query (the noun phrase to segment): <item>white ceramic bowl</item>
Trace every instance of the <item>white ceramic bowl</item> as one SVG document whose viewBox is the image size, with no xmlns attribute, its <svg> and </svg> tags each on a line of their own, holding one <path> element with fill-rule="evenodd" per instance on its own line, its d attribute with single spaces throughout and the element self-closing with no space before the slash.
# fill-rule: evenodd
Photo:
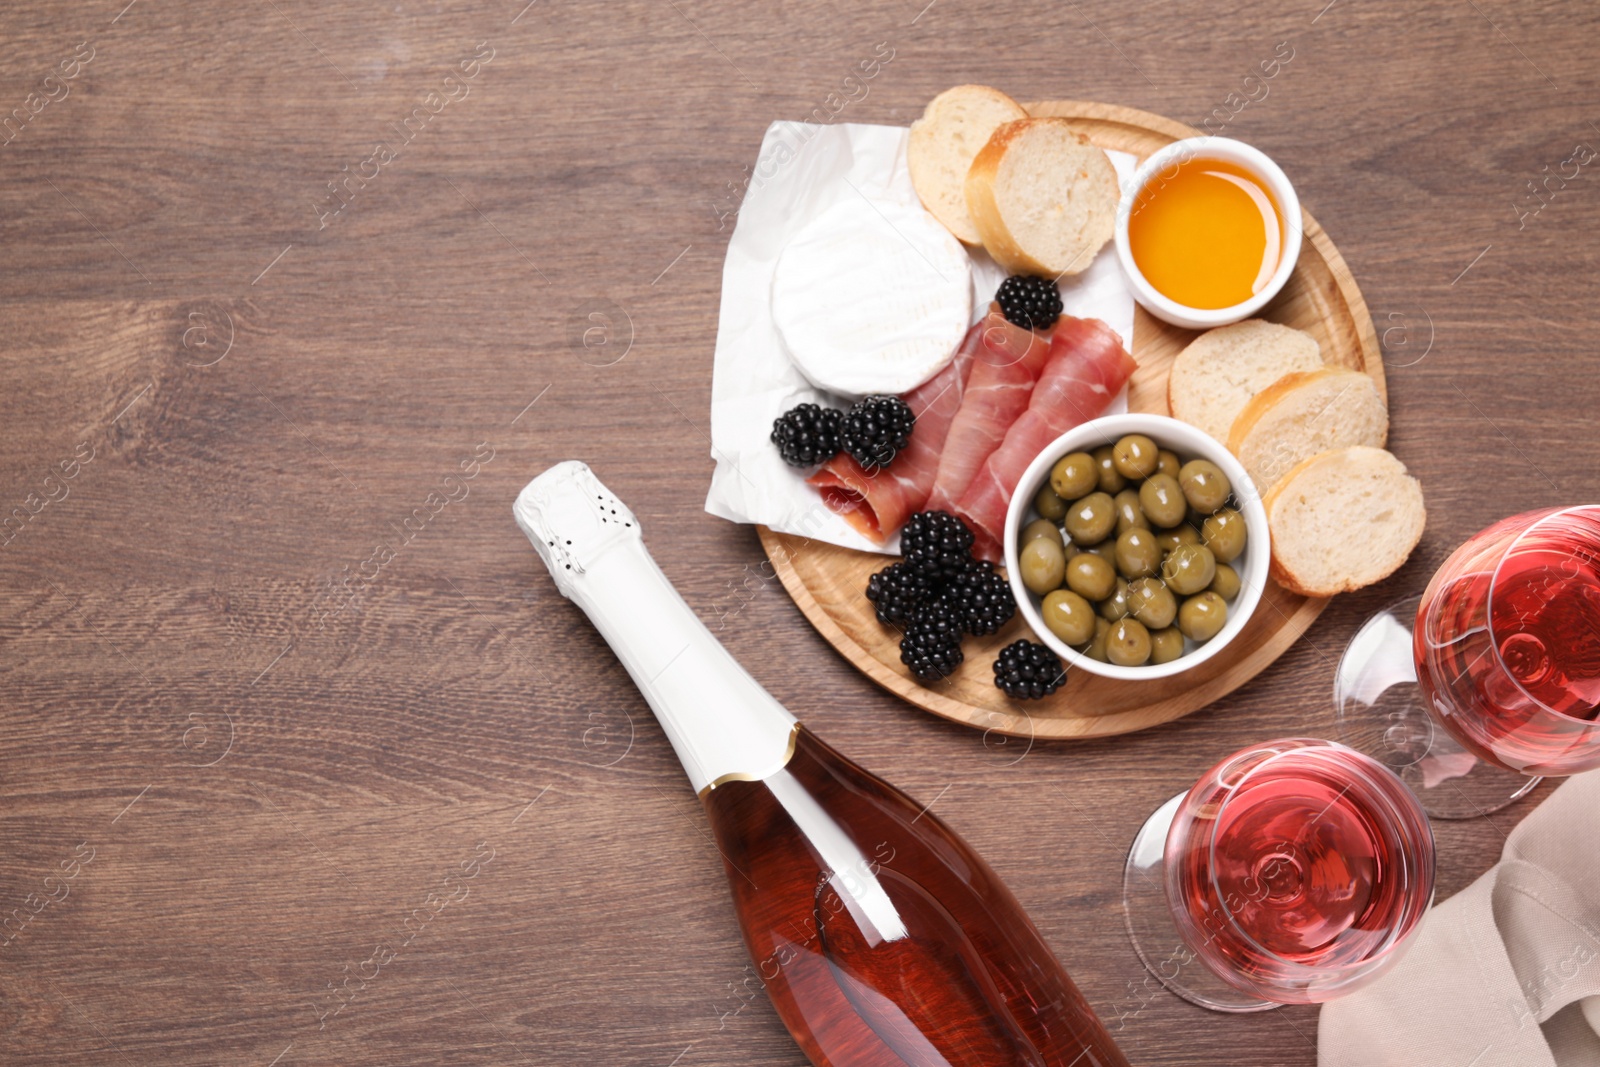
<svg viewBox="0 0 1600 1067">
<path fill-rule="evenodd" d="M 1011 499 L 1005 526 L 1004 560 L 1010 586 L 1023 617 L 1038 638 L 1071 666 L 1105 677 L 1132 680 L 1163 678 L 1188 670 L 1213 657 L 1241 632 L 1257 605 L 1269 572 L 1270 546 L 1267 516 L 1259 495 L 1239 461 L 1221 444 L 1195 427 L 1163 415 L 1121 414 L 1094 419 L 1058 437 L 1033 460 L 1022 476 Z M 1228 619 L 1220 633 L 1202 644 L 1185 639 L 1185 655 L 1166 663 L 1128 667 L 1092 660 L 1065 644 L 1045 627 L 1040 610 L 1041 601 L 1021 581 L 1018 557 L 1020 528 L 1038 516 L 1032 502 L 1057 460 L 1073 451 L 1091 451 L 1133 433 L 1144 434 L 1185 461 L 1200 457 L 1215 463 L 1230 481 L 1233 496 L 1246 523 L 1247 539 L 1245 550 L 1232 564 L 1241 579 L 1241 592 L 1228 606 Z"/>
<path fill-rule="evenodd" d="M 1244 320 L 1255 313 L 1279 293 L 1296 265 L 1302 242 L 1301 208 L 1295 190 L 1283 171 L 1266 155 L 1252 146 L 1230 138 L 1205 136 L 1177 141 L 1151 155 L 1138 169 L 1123 191 L 1116 220 L 1115 241 L 1119 258 L 1136 300 L 1156 317 L 1185 329 L 1207 329 Z M 1259 178 L 1275 200 L 1282 217 L 1284 231 L 1279 266 L 1263 288 L 1246 301 L 1228 308 L 1202 309 L 1187 307 L 1158 292 L 1144 277 L 1134 261 L 1129 240 L 1129 221 L 1137 196 L 1151 180 L 1178 163 L 1197 157 L 1215 159 L 1235 164 Z"/>
</svg>

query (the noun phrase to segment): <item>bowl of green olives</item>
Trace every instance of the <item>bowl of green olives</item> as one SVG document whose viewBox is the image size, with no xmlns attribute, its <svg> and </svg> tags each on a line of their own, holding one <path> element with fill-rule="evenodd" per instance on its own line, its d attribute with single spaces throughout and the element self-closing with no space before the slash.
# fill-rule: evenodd
<svg viewBox="0 0 1600 1067">
<path fill-rule="evenodd" d="M 1270 561 L 1268 524 L 1261 498 L 1237 459 L 1204 431 L 1169 417 L 1122 413 L 1093 420 L 1055 439 L 1026 469 L 1009 504 L 1004 550 L 1007 577 L 1022 615 L 1039 638 L 1071 665 L 1102 676 L 1132 680 L 1167 677 L 1189 669 L 1214 656 L 1241 631 L 1260 600 Z"/>
</svg>

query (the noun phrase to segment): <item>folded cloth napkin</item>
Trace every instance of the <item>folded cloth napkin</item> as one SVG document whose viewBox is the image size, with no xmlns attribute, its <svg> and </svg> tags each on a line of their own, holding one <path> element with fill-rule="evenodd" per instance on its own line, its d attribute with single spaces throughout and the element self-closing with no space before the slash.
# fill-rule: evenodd
<svg viewBox="0 0 1600 1067">
<path fill-rule="evenodd" d="M 1595 1067 L 1600 1064 L 1600 794 L 1600 770 L 1569 778 L 1510 834 L 1499 863 L 1477 881 L 1428 913 L 1410 950 L 1392 970 L 1370 986 L 1323 1006 L 1319 1026 L 1319 1066 L 1324 1067 Z"/>
</svg>

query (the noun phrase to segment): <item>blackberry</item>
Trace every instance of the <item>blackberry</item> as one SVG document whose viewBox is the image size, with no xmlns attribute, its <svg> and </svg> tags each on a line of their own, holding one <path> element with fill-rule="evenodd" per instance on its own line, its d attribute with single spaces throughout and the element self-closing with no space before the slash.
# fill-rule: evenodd
<svg viewBox="0 0 1600 1067">
<path fill-rule="evenodd" d="M 997 291 L 996 300 L 1005 318 L 1013 324 L 1034 330 L 1047 330 L 1054 326 L 1062 312 L 1063 306 L 1058 288 L 1052 278 L 1024 275 L 1012 275 L 1004 280 Z"/>
<path fill-rule="evenodd" d="M 1045 645 L 1025 640 L 1019 640 L 1003 648 L 993 664 L 996 686 L 1014 699 L 1038 699 L 1054 692 L 1065 682 L 1065 672 L 1058 658 Z"/>
<path fill-rule="evenodd" d="M 953 609 L 942 600 L 935 600 L 918 611 L 908 626 L 900 643 L 901 659 L 916 677 L 925 681 L 937 680 L 949 675 L 963 662 L 964 656 L 961 647 L 961 627 Z"/>
<path fill-rule="evenodd" d="M 959 517 L 943 511 L 929 511 L 913 514 L 901 528 L 901 548 L 906 564 L 938 581 L 948 581 L 967 568 L 971 560 L 970 552 L 973 542 L 973 533 Z"/>
<path fill-rule="evenodd" d="M 857 402 L 844 417 L 840 432 L 840 445 L 864 468 L 871 470 L 888 466 L 895 458 L 899 451 L 907 447 L 916 418 L 905 401 L 896 396 L 874 395 Z"/>
<path fill-rule="evenodd" d="M 964 632 L 977 636 L 993 635 L 1012 618 L 1016 609 L 1015 600 L 1007 580 L 995 571 L 992 562 L 969 559 L 966 567 L 947 582 L 944 598 L 954 607 Z"/>
<path fill-rule="evenodd" d="M 836 409 L 823 408 L 813 403 L 803 403 L 786 412 L 774 421 L 770 439 L 777 446 L 784 461 L 792 466 L 805 467 L 821 463 L 833 457 L 840 449 L 840 429 L 844 414 Z"/>
<path fill-rule="evenodd" d="M 866 596 L 875 606 L 875 613 L 879 623 L 894 624 L 911 619 L 919 608 L 934 597 L 933 583 L 928 576 L 903 562 L 897 562 L 872 575 L 866 590 Z"/>
</svg>

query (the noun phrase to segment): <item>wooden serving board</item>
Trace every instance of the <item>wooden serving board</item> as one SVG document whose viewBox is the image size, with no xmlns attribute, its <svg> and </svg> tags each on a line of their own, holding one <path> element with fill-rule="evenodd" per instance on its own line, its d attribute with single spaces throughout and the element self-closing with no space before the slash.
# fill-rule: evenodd
<svg viewBox="0 0 1600 1067">
<path fill-rule="evenodd" d="M 1000 634 L 964 641 L 965 661 L 956 674 L 932 686 L 914 679 L 899 661 L 899 631 L 879 624 L 864 593 L 868 577 L 890 561 L 885 556 L 851 550 L 759 527 L 762 544 L 789 594 L 820 634 L 869 678 L 918 707 L 968 726 L 1007 735 L 1041 739 L 1096 737 L 1130 732 L 1167 722 L 1208 705 L 1247 681 L 1278 657 L 1309 627 L 1327 601 L 1293 595 L 1270 581 L 1248 625 L 1223 652 L 1195 668 L 1166 679 L 1130 683 L 1069 670 L 1067 682 L 1054 695 L 1038 701 L 1013 701 L 993 686 L 992 662 L 1003 645 L 1032 634 L 1019 614 Z M 1319 342 L 1325 362 L 1368 372 L 1386 398 L 1382 356 L 1370 315 L 1345 262 L 1315 219 L 1302 211 L 1304 241 L 1297 266 L 1281 294 L 1259 316 L 1309 332 Z M 1092 102 L 1052 101 L 1026 105 L 1032 115 L 1071 118 L 1099 147 L 1130 152 L 1141 159 L 1175 140 L 1200 135 L 1200 131 L 1148 112 Z M 1170 326 L 1136 308 L 1133 353 L 1139 365 L 1129 385 L 1128 410 L 1166 414 L 1166 380 L 1171 361 L 1198 333 Z"/>
</svg>

